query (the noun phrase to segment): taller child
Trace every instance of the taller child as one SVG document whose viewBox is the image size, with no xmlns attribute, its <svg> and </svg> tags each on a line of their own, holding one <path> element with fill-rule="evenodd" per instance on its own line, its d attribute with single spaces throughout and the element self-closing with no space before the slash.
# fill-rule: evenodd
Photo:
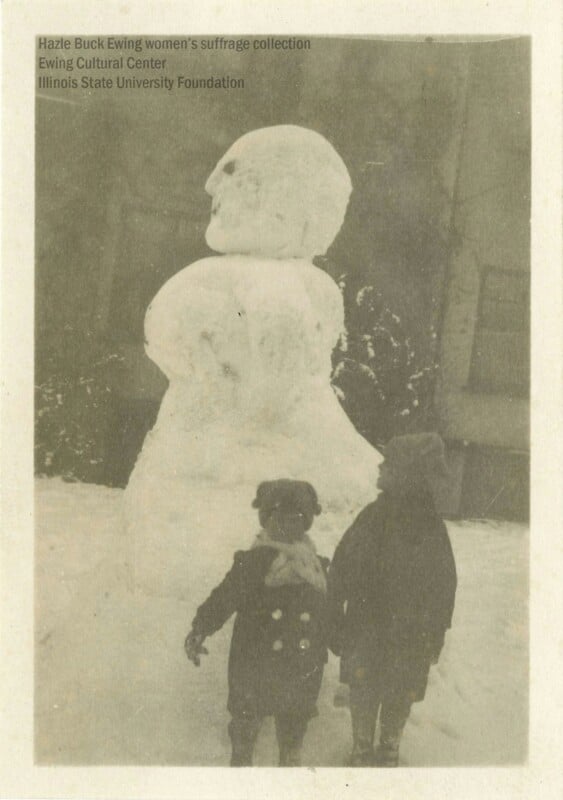
<svg viewBox="0 0 563 800">
<path fill-rule="evenodd" d="M 400 739 L 413 702 L 424 700 L 430 666 L 438 661 L 446 631 L 451 625 L 457 581 L 454 559 L 446 527 L 435 509 L 431 489 L 434 478 L 446 472 L 443 442 L 436 433 L 396 436 L 386 446 L 378 484 L 382 492 L 374 503 L 367 506 L 344 535 L 335 552 L 329 575 L 329 603 L 331 622 L 331 650 L 341 657 L 341 681 L 349 684 L 353 743 L 351 766 L 397 766 Z M 380 710 L 381 737 L 377 753 L 373 749 L 376 721 Z"/>
</svg>

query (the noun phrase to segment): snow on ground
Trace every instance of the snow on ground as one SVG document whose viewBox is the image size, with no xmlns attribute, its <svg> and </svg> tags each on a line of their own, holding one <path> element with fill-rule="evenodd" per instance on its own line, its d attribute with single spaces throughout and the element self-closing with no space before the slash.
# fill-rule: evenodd
<svg viewBox="0 0 563 800">
<path fill-rule="evenodd" d="M 113 764 L 224 766 L 228 764 L 226 660 L 231 623 L 207 642 L 210 653 L 198 670 L 186 660 L 182 645 L 196 607 L 204 599 L 195 592 L 193 603 L 133 594 L 130 589 L 121 513 L 123 491 L 44 478 L 37 482 L 36 523 L 36 759 L 39 763 L 84 765 Z M 414 705 L 403 739 L 400 762 L 405 766 L 455 766 L 516 764 L 525 761 L 527 748 L 528 620 L 528 539 L 525 527 L 507 523 L 465 522 L 449 525 L 458 571 L 459 584 L 454 622 L 439 664 L 432 668 L 426 700 Z M 343 688 L 338 682 L 338 661 L 332 657 L 326 669 L 317 718 L 311 722 L 304 748 L 304 763 L 311 766 L 343 766 L 350 750 L 349 710 L 343 703 Z M 277 758 L 272 720 L 266 720 L 257 747 L 255 765 L 274 766 Z M 341 532 L 336 530 L 331 543 L 316 541 L 320 551 L 329 555 Z"/>
</svg>

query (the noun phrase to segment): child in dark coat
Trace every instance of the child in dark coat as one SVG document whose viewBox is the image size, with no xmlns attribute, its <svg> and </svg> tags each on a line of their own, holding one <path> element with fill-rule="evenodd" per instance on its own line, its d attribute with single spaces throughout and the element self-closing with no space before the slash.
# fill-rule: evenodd
<svg viewBox="0 0 563 800">
<path fill-rule="evenodd" d="M 327 655 L 326 636 L 326 574 L 329 561 L 319 557 L 311 540 L 306 534 L 320 510 L 315 489 L 307 481 L 277 480 L 260 483 L 253 505 L 258 511 L 262 529 L 250 550 L 236 552 L 232 569 L 198 609 L 185 643 L 187 657 L 198 666 L 201 654 L 207 652 L 202 642 L 221 627 L 236 612 L 230 651 L 228 673 L 229 688 L 228 709 L 232 717 L 229 727 L 232 749 L 231 766 L 250 766 L 260 724 L 265 716 L 274 715 L 279 749 L 279 766 L 300 766 L 301 748 L 309 719 L 317 713 L 316 705 Z"/>
<path fill-rule="evenodd" d="M 381 493 L 375 502 L 367 506 L 344 535 L 335 552 L 329 575 L 330 645 L 334 653 L 341 656 L 341 681 L 349 684 L 353 746 L 351 766 L 397 766 L 400 740 L 412 703 L 424 700 L 430 664 L 437 663 L 453 613 L 457 579 L 454 558 L 445 525 L 435 509 L 431 491 L 432 480 L 446 473 L 443 442 L 437 434 L 418 434 L 395 437 L 387 445 L 378 483 Z M 381 737 L 377 753 L 372 749 L 378 712 L 380 716 Z"/>
</svg>

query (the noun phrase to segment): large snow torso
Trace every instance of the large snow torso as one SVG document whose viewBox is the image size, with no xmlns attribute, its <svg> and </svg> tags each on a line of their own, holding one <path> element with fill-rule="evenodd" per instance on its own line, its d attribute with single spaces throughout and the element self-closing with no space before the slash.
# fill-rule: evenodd
<svg viewBox="0 0 563 800">
<path fill-rule="evenodd" d="M 171 381 L 154 427 L 147 437 L 127 489 L 128 521 L 135 544 L 136 584 L 159 594 L 191 595 L 190 582 L 210 584 L 223 575 L 229 562 L 218 556 L 218 551 L 244 548 L 256 530 L 257 522 L 251 504 L 258 482 L 282 477 L 308 480 L 316 487 L 324 513 L 315 524 L 321 548 L 322 529 L 335 524 L 342 525 L 374 498 L 380 456 L 355 430 L 330 389 L 331 352 L 344 326 L 341 292 L 329 276 L 303 259 L 279 260 L 230 255 L 203 259 L 182 270 L 164 285 L 149 307 L 145 321 L 146 351 Z"/>
</svg>

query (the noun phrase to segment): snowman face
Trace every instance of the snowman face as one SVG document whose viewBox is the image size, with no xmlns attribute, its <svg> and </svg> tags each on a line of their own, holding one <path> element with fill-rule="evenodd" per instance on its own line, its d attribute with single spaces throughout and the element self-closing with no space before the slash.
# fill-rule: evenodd
<svg viewBox="0 0 563 800">
<path fill-rule="evenodd" d="M 288 241 L 291 237 L 290 233 L 275 215 L 271 221 L 266 207 L 268 191 L 273 189 L 273 181 L 268 185 L 262 158 L 250 157 L 235 147 L 231 148 L 219 163 L 206 183 L 206 190 L 212 197 L 211 219 L 206 235 L 207 243 L 214 249 L 220 252 L 272 255 L 279 253 L 281 258 L 286 251 Z"/>
<path fill-rule="evenodd" d="M 330 144 L 315 132 L 293 126 L 277 126 L 251 132 L 237 140 L 219 162 L 206 183 L 206 191 L 212 196 L 212 216 L 205 238 L 211 248 L 220 252 L 248 254 L 273 258 L 303 257 L 308 258 L 325 252 L 342 224 L 351 186 L 346 167 Z"/>
</svg>

